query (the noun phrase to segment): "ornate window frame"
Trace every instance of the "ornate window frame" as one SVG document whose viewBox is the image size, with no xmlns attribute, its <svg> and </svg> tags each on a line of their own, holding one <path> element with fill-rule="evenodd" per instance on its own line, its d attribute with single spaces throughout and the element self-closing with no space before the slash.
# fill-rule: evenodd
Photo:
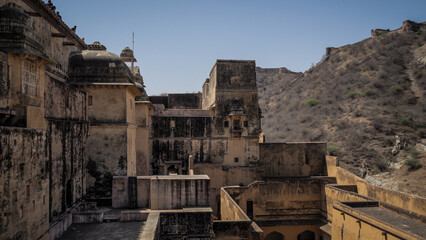
<svg viewBox="0 0 426 240">
<path fill-rule="evenodd" d="M 40 80 L 39 67 L 39 63 L 38 65 L 37 61 L 26 58 L 27 59 L 23 59 L 22 63 L 21 80 L 21 90 L 23 94 L 29 94 L 27 95 L 37 96 L 38 94 L 38 87 Z"/>
</svg>

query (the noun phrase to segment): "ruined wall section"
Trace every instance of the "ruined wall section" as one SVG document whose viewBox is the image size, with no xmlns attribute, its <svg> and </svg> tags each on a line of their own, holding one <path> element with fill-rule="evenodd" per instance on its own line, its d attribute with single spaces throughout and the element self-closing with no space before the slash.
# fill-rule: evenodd
<svg viewBox="0 0 426 240">
<path fill-rule="evenodd" d="M 47 152 L 46 135 L 46 131 L 40 130 L 4 127 L 0 127 L 0 224 L 0 239 L 36 239 L 40 238 L 48 233 L 49 223 L 49 179 L 50 167 Z"/>
</svg>

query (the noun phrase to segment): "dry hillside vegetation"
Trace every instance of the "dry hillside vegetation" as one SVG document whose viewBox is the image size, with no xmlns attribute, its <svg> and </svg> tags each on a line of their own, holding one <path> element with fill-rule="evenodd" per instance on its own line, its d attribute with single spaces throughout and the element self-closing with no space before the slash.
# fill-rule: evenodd
<svg viewBox="0 0 426 240">
<path fill-rule="evenodd" d="M 329 48 L 323 60 L 304 73 L 295 73 L 284 68 L 276 69 L 264 69 L 258 68 L 257 77 L 260 99 L 260 105 L 263 114 L 262 127 L 267 142 L 314 141 L 324 141 L 328 143 L 329 154 L 339 156 L 341 166 L 362 177 L 379 185 L 420 195 L 426 197 L 426 156 L 425 152 L 426 148 L 426 22 L 418 24 L 406 20 L 402 28 L 392 31 L 375 31 L 375 37 L 366 39 L 360 42 L 336 48 Z"/>
</svg>

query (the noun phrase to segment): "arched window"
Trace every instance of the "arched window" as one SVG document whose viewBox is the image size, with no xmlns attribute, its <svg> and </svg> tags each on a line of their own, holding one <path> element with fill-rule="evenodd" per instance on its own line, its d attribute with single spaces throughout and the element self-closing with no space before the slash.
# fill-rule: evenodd
<svg viewBox="0 0 426 240">
<path fill-rule="evenodd" d="M 315 240 L 315 234 L 311 231 L 305 231 L 301 233 L 300 233 L 297 238 L 297 240 Z"/>
<path fill-rule="evenodd" d="M 284 235 L 278 232 L 275 231 L 270 233 L 263 239 L 266 240 L 285 240 Z"/>
</svg>

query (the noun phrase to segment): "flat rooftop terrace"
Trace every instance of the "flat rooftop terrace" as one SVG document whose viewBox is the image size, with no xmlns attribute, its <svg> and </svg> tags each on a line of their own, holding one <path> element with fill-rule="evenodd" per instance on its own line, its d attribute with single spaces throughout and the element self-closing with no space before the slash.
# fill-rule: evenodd
<svg viewBox="0 0 426 240">
<path fill-rule="evenodd" d="M 365 216 L 372 218 L 377 221 L 381 222 L 400 230 L 411 235 L 416 235 L 421 239 L 426 236 L 426 223 L 410 218 L 391 210 L 381 207 L 380 207 L 373 202 L 369 204 L 364 204 L 356 202 L 343 202 L 342 205 L 348 206 L 353 210 Z"/>
</svg>

